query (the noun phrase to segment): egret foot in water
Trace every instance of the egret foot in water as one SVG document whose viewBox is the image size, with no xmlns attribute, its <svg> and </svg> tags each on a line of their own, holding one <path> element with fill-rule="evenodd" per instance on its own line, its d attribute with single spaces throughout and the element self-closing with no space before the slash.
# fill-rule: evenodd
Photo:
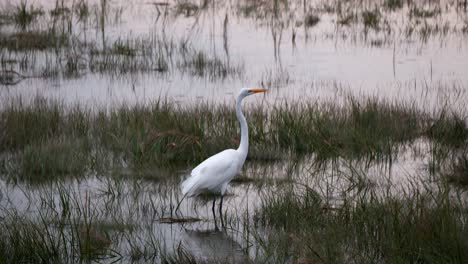
<svg viewBox="0 0 468 264">
<path fill-rule="evenodd" d="M 221 227 L 224 231 L 226 228 L 224 223 L 222 207 L 223 201 L 224 196 L 222 194 L 221 196 L 221 200 L 219 206 L 219 215 L 221 223 Z M 213 199 L 212 210 L 213 215 L 213 219 L 215 226 L 215 231 L 220 231 L 219 226 L 218 228 L 216 217 L 216 212 L 215 207 L 216 195 Z"/>
</svg>

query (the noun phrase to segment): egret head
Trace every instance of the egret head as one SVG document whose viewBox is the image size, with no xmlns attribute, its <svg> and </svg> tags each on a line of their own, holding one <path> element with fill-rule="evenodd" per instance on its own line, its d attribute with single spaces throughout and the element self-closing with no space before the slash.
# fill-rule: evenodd
<svg viewBox="0 0 468 264">
<path fill-rule="evenodd" d="M 268 89 L 260 88 L 242 88 L 239 95 L 241 95 L 243 97 L 248 96 L 253 94 L 258 93 L 266 92 L 267 90 Z"/>
</svg>

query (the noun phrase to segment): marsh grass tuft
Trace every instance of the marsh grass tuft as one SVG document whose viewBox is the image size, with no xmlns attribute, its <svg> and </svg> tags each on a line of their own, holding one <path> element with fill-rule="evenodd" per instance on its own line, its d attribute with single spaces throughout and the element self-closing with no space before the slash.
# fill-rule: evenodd
<svg viewBox="0 0 468 264">
<path fill-rule="evenodd" d="M 177 264 L 181 263 L 185 264 L 189 264 L 204 263 L 201 261 L 199 261 L 189 252 L 181 245 L 179 245 L 176 249 L 174 253 L 163 253 L 161 257 L 161 263 L 168 264 Z"/>
<path fill-rule="evenodd" d="M 357 21 L 357 18 L 355 14 L 351 13 L 346 13 L 348 14 L 340 14 L 337 20 L 337 24 L 341 26 L 348 26 Z"/>
<path fill-rule="evenodd" d="M 90 9 L 87 0 L 79 0 L 76 5 L 74 10 L 76 15 L 78 19 L 78 21 L 85 22 L 88 17 L 90 14 Z"/>
<path fill-rule="evenodd" d="M 447 111 L 441 111 L 432 123 L 427 130 L 426 135 L 432 140 L 444 145 L 454 148 L 464 148 L 468 146 L 468 128 L 464 118 L 462 118 L 459 114 L 453 113 L 447 113 Z"/>
<path fill-rule="evenodd" d="M 0 257 L 4 263 L 60 263 L 60 258 L 57 252 L 60 252 L 60 245 L 53 240 L 51 238 L 40 226 L 31 222 L 20 219 L 17 216 L 12 219 L 1 220 L 0 229 L 1 233 L 0 238 Z"/>
<path fill-rule="evenodd" d="M 307 27 L 312 27 L 318 24 L 320 20 L 320 17 L 314 14 L 308 14 L 305 16 L 304 23 Z"/>
<path fill-rule="evenodd" d="M 175 13 L 176 15 L 180 15 L 182 14 L 186 16 L 187 17 L 195 15 L 199 10 L 199 6 L 195 4 L 188 1 L 189 0 L 185 0 L 181 2 L 178 2 L 175 6 Z"/>
<path fill-rule="evenodd" d="M 135 51 L 130 45 L 128 42 L 126 43 L 121 40 L 117 40 L 117 41 L 113 43 L 113 44 L 111 52 L 118 55 L 133 56 L 134 56 L 136 52 Z"/>
<path fill-rule="evenodd" d="M 183 41 L 177 43 L 168 39 L 149 36 L 150 37 L 137 39 L 119 39 L 114 42 L 109 50 L 100 50 L 95 47 L 90 48 L 89 68 L 92 72 L 109 73 L 129 73 L 155 71 L 160 73 L 171 72 L 178 70 L 182 73 L 187 73 L 191 75 L 206 78 L 212 81 L 229 77 L 240 77 L 243 73 L 244 69 L 242 64 L 230 64 L 229 61 L 223 60 L 214 54 L 208 54 L 202 50 L 198 50 L 188 43 Z"/>
<path fill-rule="evenodd" d="M 451 166 L 448 171 L 445 175 L 447 177 L 448 181 L 454 184 L 455 185 L 460 186 L 464 188 L 468 188 L 468 156 L 466 153 L 465 155 L 457 158 L 456 159 Z"/>
<path fill-rule="evenodd" d="M 174 47 L 172 42 L 166 44 L 165 40 L 151 38 L 133 39 L 119 39 L 114 42 L 109 50 L 100 50 L 95 47 L 91 47 L 89 54 L 89 58 L 88 67 L 92 72 L 96 72 L 114 74 L 144 72 L 152 71 L 165 72 L 169 70 L 169 62 L 172 58 L 172 54 Z"/>
<path fill-rule="evenodd" d="M 42 15 L 44 14 L 43 10 L 39 8 L 36 8 L 31 4 L 28 9 L 28 5 L 27 0 L 22 0 L 19 4 L 15 9 L 15 11 L 13 15 L 14 16 L 14 20 L 18 27 L 22 30 L 26 30 L 26 29 L 37 17 Z"/>
<path fill-rule="evenodd" d="M 270 196 L 264 197 L 262 206 L 260 211 L 257 212 L 254 219 L 258 224 L 267 225 L 286 230 L 292 230 L 296 229 L 295 224 L 299 221 L 304 221 L 312 224 L 315 218 L 321 210 L 322 201 L 319 195 L 311 190 L 307 190 L 302 194 L 296 194 L 292 187 L 293 186 L 287 186 L 284 191 L 277 193 L 271 193 Z"/>
<path fill-rule="evenodd" d="M 239 13 L 243 16 L 246 17 L 250 17 L 255 15 L 258 14 L 257 10 L 263 7 L 261 6 L 264 5 L 262 2 L 245 2 L 247 3 L 240 2 L 240 3 L 237 8 Z"/>
<path fill-rule="evenodd" d="M 67 7 L 55 5 L 57 6 L 49 12 L 52 17 L 60 17 L 60 16 L 64 17 L 68 16 L 71 12 L 71 10 Z"/>
<path fill-rule="evenodd" d="M 465 34 L 468 34 L 468 20 L 465 20 L 464 24 L 462 28 L 462 32 Z"/>
<path fill-rule="evenodd" d="M 369 28 L 378 29 L 381 16 L 381 15 L 378 9 L 373 9 L 375 10 L 366 10 L 362 12 L 362 17 L 363 23 L 365 28 Z"/>
<path fill-rule="evenodd" d="M 86 137 L 90 127 L 90 120 L 91 114 L 90 110 L 83 107 L 77 106 L 66 108 L 63 103 L 55 100 L 48 100 L 41 97 L 36 97 L 27 103 L 21 99 L 14 99 L 8 103 L 0 112 L 0 124 L 4 129 L 0 135 L 1 151 L 12 150 L 21 150 L 28 146 L 43 143 L 50 139 L 56 139 L 63 135 L 71 140 Z"/>
<path fill-rule="evenodd" d="M 320 200 L 316 194 L 307 192 L 301 195 L 296 192 L 287 191 L 265 196 L 261 208 L 255 215 L 257 225 L 273 228 L 267 234 L 263 244 L 269 260 L 276 263 L 293 262 L 303 259 L 323 263 L 365 263 L 388 262 L 396 263 L 411 262 L 451 262 L 458 263 L 467 257 L 468 244 L 464 238 L 468 233 L 463 209 L 457 202 L 451 201 L 445 193 L 415 193 L 402 197 L 380 196 L 372 189 L 352 201 L 345 198 L 344 203 L 333 210 L 328 209 L 325 202 Z"/>
<path fill-rule="evenodd" d="M 230 65 L 228 61 L 224 61 L 216 56 L 211 56 L 202 51 L 190 50 L 183 56 L 182 61 L 178 65 L 182 72 L 188 72 L 192 75 L 202 77 L 207 77 L 210 79 L 223 79 L 229 76 L 241 76 L 243 72 L 243 67 L 239 65 Z"/>
<path fill-rule="evenodd" d="M 409 142 L 418 136 L 420 125 L 417 119 L 420 115 L 417 110 L 407 105 L 396 105 L 369 100 L 362 103 L 350 98 L 349 105 L 342 107 L 331 105 L 299 105 L 289 106 L 279 111 L 274 111 L 272 119 L 274 131 L 278 145 L 283 147 L 290 148 L 299 153 L 313 152 L 318 155 L 317 158 L 327 159 L 331 157 L 344 156 L 357 158 L 364 157 L 371 159 L 381 159 L 392 156 L 399 144 Z"/>
<path fill-rule="evenodd" d="M 77 139 L 71 139 L 59 138 L 57 139 L 50 139 L 50 140 L 38 145 L 30 145 L 25 148 L 20 155 L 19 160 L 20 167 L 19 172 L 20 177 L 26 178 L 30 181 L 34 181 L 36 179 L 51 180 L 51 178 L 63 176 L 71 176 L 75 177 L 79 176 L 83 176 L 86 171 L 89 170 L 91 147 L 88 143 L 83 140 Z M 31 175 L 34 177 L 27 177 Z"/>
<path fill-rule="evenodd" d="M 389 9 L 391 10 L 395 10 L 400 9 L 402 8 L 404 4 L 404 0 L 385 0 L 384 2 L 384 6 Z"/>
<path fill-rule="evenodd" d="M 430 9 L 426 8 L 421 8 L 415 5 L 415 6 L 412 7 L 410 11 L 410 17 L 423 18 L 431 18 L 442 13 L 440 7 L 434 7 Z"/>
<path fill-rule="evenodd" d="M 137 243 L 137 240 L 129 235 L 135 230 L 135 226 L 129 220 L 123 221 L 119 212 L 111 211 L 112 207 L 108 208 L 97 207 L 87 194 L 81 197 L 67 186 L 60 183 L 54 187 L 41 191 L 38 198 L 42 203 L 39 212 L 31 219 L 25 216 L 14 208 L 0 208 L 2 219 L 0 223 L 0 259 L 6 263 L 65 263 L 88 262 L 95 260 L 117 260 L 123 258 L 120 253 L 111 248 L 115 246 L 112 242 L 116 235 L 121 236 L 127 235 L 126 241 L 131 244 Z M 155 248 L 149 249 L 150 245 L 145 253 L 154 255 Z M 103 214 L 116 217 L 110 219 L 104 218 Z M 28 202 L 33 202 L 33 198 L 28 195 Z"/>
</svg>

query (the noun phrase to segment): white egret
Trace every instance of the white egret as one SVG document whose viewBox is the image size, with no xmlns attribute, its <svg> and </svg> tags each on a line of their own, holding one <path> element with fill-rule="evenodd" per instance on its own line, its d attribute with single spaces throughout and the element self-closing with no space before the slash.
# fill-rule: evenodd
<svg viewBox="0 0 468 264">
<path fill-rule="evenodd" d="M 205 160 L 192 170 L 189 178 L 182 182 L 181 187 L 184 198 L 187 196 L 195 196 L 199 194 L 207 192 L 221 195 L 221 200 L 219 210 L 221 216 L 222 214 L 222 207 L 223 197 L 229 183 L 241 169 L 246 159 L 248 152 L 249 141 L 248 138 L 248 126 L 241 109 L 241 104 L 243 99 L 248 96 L 257 93 L 266 92 L 268 89 L 258 88 L 244 88 L 241 89 L 236 101 L 236 115 L 240 124 L 241 138 L 239 147 L 236 149 L 228 149 L 214 155 Z M 215 217 L 215 206 L 216 196 L 213 201 L 212 211 Z"/>
</svg>

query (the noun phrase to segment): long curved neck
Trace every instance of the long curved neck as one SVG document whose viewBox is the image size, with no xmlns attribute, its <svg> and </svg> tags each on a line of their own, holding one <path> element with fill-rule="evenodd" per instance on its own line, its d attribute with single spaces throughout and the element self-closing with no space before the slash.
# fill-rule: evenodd
<svg viewBox="0 0 468 264">
<path fill-rule="evenodd" d="M 247 155 L 249 143 L 248 136 L 248 128 L 246 120 L 242 112 L 241 107 L 241 103 L 244 96 L 240 95 L 239 95 L 236 101 L 236 115 L 238 119 L 240 124 L 241 136 L 240 144 L 238 150 L 240 152 L 246 157 Z"/>
</svg>

